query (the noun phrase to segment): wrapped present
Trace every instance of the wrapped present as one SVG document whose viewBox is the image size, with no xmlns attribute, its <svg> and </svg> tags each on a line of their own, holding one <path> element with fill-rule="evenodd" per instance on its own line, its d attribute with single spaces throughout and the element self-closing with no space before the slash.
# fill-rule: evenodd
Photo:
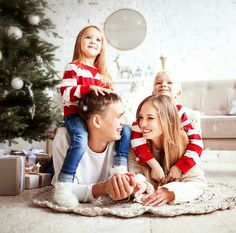
<svg viewBox="0 0 236 233">
<path fill-rule="evenodd" d="M 24 190 L 24 184 L 25 178 L 24 180 L 25 172 L 25 164 L 24 157 L 20 156 L 4 155 L 5 156 L 0 156 L 0 195 L 17 195 Z"/>
<path fill-rule="evenodd" d="M 49 173 L 38 173 L 34 174 L 26 174 L 25 177 L 25 189 L 31 189 L 36 188 L 43 187 L 51 185 L 51 174 Z"/>
<path fill-rule="evenodd" d="M 22 149 L 24 150 L 11 150 L 11 154 L 20 156 L 24 157 L 25 161 L 25 166 L 27 175 L 29 173 L 48 172 L 48 168 L 52 163 L 52 158 L 46 152 L 45 154 L 43 149 L 34 149 L 32 146 L 32 148 L 28 150 Z"/>
<path fill-rule="evenodd" d="M 51 157 L 47 154 L 43 153 L 39 153 L 37 154 L 36 155 L 36 163 L 39 163 L 40 165 L 40 172 L 46 172 L 48 167 L 49 166 L 51 161 Z"/>
</svg>

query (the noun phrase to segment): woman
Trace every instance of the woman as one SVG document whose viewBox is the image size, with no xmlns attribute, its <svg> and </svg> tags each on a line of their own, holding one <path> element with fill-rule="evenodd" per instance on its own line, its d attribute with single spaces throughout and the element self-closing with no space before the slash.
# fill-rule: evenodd
<svg viewBox="0 0 236 233">
<path fill-rule="evenodd" d="M 150 150 L 154 153 L 156 161 L 159 164 L 166 178 L 167 177 L 171 167 L 175 164 L 184 153 L 186 148 L 189 143 L 185 132 L 182 128 L 178 115 L 178 111 L 176 105 L 170 97 L 165 95 L 161 95 L 159 96 L 149 96 L 141 102 L 137 110 L 136 116 L 138 124 L 142 132 L 143 136 L 148 142 Z M 172 180 L 168 184 L 165 179 L 158 183 L 155 183 L 156 187 L 154 193 L 146 196 L 142 200 L 143 204 L 152 206 L 157 205 L 162 205 L 168 203 L 179 203 L 191 201 L 203 193 L 206 186 L 206 182 L 203 171 L 200 168 L 198 163 L 194 167 L 184 174 L 177 180 Z"/>
</svg>

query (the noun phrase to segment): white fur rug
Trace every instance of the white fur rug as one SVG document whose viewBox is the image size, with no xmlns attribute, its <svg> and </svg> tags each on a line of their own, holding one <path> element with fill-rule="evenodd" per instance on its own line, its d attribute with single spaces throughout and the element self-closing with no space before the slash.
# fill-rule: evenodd
<svg viewBox="0 0 236 233">
<path fill-rule="evenodd" d="M 33 199 L 34 204 L 52 209 L 55 211 L 62 212 L 76 213 L 77 214 L 87 216 L 91 216 L 112 215 L 126 218 L 135 217 L 141 215 L 145 213 L 150 213 L 156 216 L 170 217 L 174 216 L 190 214 L 205 214 L 210 213 L 217 210 L 224 210 L 233 208 L 236 204 L 236 187 L 228 184 L 220 183 L 209 183 L 207 188 L 204 194 L 197 199 L 191 202 L 177 205 L 168 205 L 152 207 L 143 206 L 142 204 L 130 202 L 126 203 L 117 203 L 113 202 L 110 198 L 106 197 L 100 199 L 92 203 L 82 203 L 79 207 L 75 208 L 67 208 L 56 205 L 52 200 L 52 187 L 46 187 L 43 191 L 39 192 L 37 196 Z"/>
</svg>

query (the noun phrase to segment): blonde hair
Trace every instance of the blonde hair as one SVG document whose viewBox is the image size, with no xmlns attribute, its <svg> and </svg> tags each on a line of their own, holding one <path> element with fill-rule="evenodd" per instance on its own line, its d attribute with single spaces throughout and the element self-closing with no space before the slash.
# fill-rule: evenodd
<svg viewBox="0 0 236 233">
<path fill-rule="evenodd" d="M 102 82 L 111 86 L 111 77 L 108 72 L 106 66 L 106 62 L 105 53 L 106 55 L 105 48 L 105 38 L 102 32 L 97 26 L 93 25 L 89 25 L 81 30 L 77 36 L 77 37 L 74 48 L 73 59 L 74 60 L 82 61 L 84 59 L 84 55 L 81 48 L 81 40 L 84 33 L 90 28 L 94 28 L 100 32 L 102 40 L 101 41 L 101 49 L 100 54 L 98 54 L 94 62 L 94 66 L 98 69 L 101 74 L 101 80 Z"/>
<path fill-rule="evenodd" d="M 179 117 L 177 107 L 173 100 L 169 96 L 163 95 L 159 96 L 150 96 L 146 98 L 142 101 L 138 107 L 136 115 L 137 121 L 139 123 L 139 114 L 142 107 L 146 102 L 150 101 L 156 109 L 158 111 L 158 115 L 162 129 L 163 133 L 162 137 L 163 141 L 164 154 L 163 163 L 161 165 L 166 175 L 169 171 L 170 167 L 174 165 L 177 162 L 184 152 L 188 143 L 186 132 L 183 131 Z M 151 141 L 149 140 L 150 145 L 151 145 Z"/>
<path fill-rule="evenodd" d="M 182 86 L 180 82 L 175 79 L 173 79 L 173 74 L 167 71 L 161 71 L 157 73 L 154 79 L 153 86 L 153 92 L 158 78 L 163 77 L 167 77 L 172 80 L 175 86 L 176 96 L 173 97 L 175 98 L 180 95 L 180 94 L 182 90 Z"/>
</svg>

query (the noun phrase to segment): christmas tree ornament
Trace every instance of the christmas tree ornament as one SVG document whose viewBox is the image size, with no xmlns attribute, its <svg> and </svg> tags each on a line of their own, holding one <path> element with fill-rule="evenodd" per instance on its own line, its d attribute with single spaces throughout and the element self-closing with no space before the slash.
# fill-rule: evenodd
<svg viewBox="0 0 236 233">
<path fill-rule="evenodd" d="M 4 89 L 3 96 L 4 97 L 6 97 L 8 95 L 9 91 L 5 90 Z"/>
<path fill-rule="evenodd" d="M 19 77 L 14 77 L 11 82 L 11 87 L 16 90 L 18 90 L 22 88 L 24 84 L 23 80 Z"/>
<path fill-rule="evenodd" d="M 36 62 L 38 66 L 39 67 L 43 66 L 43 60 L 41 56 L 37 55 L 36 56 Z"/>
<path fill-rule="evenodd" d="M 0 62 L 2 59 L 2 52 L 0 50 Z"/>
<path fill-rule="evenodd" d="M 29 108 L 29 112 L 31 115 L 31 119 L 33 119 L 35 115 L 36 106 L 35 103 L 34 98 L 34 94 L 32 90 L 32 84 L 28 85 L 25 86 L 28 88 L 29 94 L 32 100 L 32 104 L 33 103 L 31 107 Z"/>
<path fill-rule="evenodd" d="M 21 38 L 22 38 L 22 32 L 20 28 L 15 26 L 10 26 L 9 28 L 8 26 L 7 35 L 10 37 L 12 37 L 17 40 Z"/>
<path fill-rule="evenodd" d="M 38 25 L 40 21 L 40 17 L 38 15 L 34 15 L 30 14 L 32 15 L 28 15 L 28 22 L 33 25 Z"/>
<path fill-rule="evenodd" d="M 56 26 L 51 19 L 46 17 L 48 14 L 48 0 L 0 0 L 0 50 L 1 54 L 0 67 L 0 105 L 1 109 L 0 116 L 0 143 L 16 143 L 16 139 L 20 138 L 28 142 L 45 140 L 45 131 L 51 123 L 53 118 L 58 124 L 62 119 L 60 109 L 56 106 L 53 99 L 48 97 L 44 91 L 46 89 L 55 90 L 60 81 L 55 67 L 54 62 L 57 61 L 55 51 L 58 47 L 47 41 L 50 36 L 49 42 L 58 37 L 58 35 L 55 30 Z M 35 124 L 36 118 L 40 120 L 39 124 Z"/>
</svg>

